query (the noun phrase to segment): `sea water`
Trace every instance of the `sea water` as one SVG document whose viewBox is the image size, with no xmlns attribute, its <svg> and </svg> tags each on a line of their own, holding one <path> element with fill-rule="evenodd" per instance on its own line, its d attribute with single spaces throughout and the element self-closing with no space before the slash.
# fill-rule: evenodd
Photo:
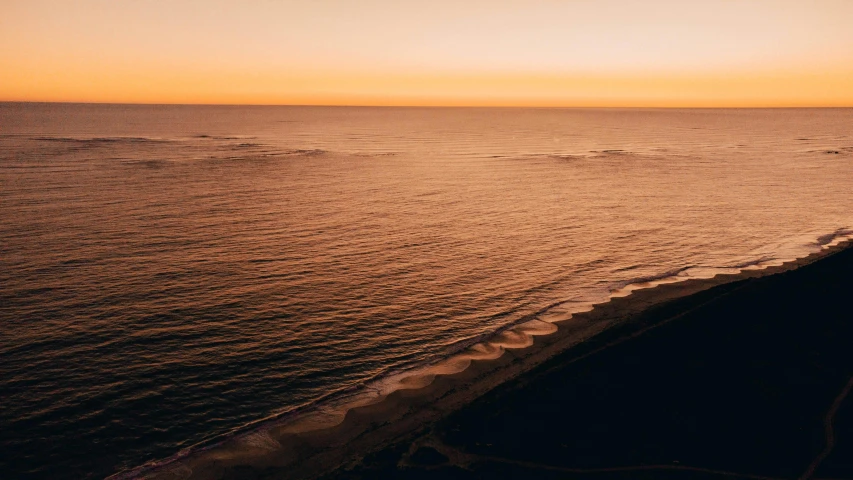
<svg viewBox="0 0 853 480">
<path fill-rule="evenodd" d="M 853 232 L 853 109 L 684 110 L 157 106 L 4 103 L 0 105 L 0 466 L 3 478 L 101 478 L 208 444 L 268 419 L 281 418 L 438 362 L 515 324 L 596 303 L 651 282 L 695 278 L 802 257 Z"/>
</svg>

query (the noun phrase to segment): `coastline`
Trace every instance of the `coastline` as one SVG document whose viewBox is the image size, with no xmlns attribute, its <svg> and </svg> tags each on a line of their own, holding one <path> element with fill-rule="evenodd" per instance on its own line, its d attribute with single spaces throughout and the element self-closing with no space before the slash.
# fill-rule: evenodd
<svg viewBox="0 0 853 480">
<path fill-rule="evenodd" d="M 239 434 L 222 442 L 182 454 L 157 465 L 150 465 L 115 475 L 109 478 L 184 478 L 188 479 L 229 478 L 315 478 L 342 466 L 358 465 L 364 455 L 381 449 L 464 408 L 496 388 L 512 381 L 523 381 L 525 374 L 566 353 L 591 355 L 666 324 L 739 288 L 745 280 L 770 276 L 809 265 L 848 248 L 851 240 L 840 237 L 820 247 L 820 251 L 796 260 L 772 265 L 747 265 L 739 272 L 698 279 L 679 279 L 672 276 L 629 285 L 613 293 L 606 302 L 580 308 L 587 311 L 545 311 L 539 316 L 552 315 L 544 320 L 536 319 L 509 327 L 494 337 L 421 371 L 398 378 L 387 390 L 329 405 L 295 421 L 271 421 L 261 429 Z M 657 311 L 657 320 L 647 318 L 648 311 Z"/>
<path fill-rule="evenodd" d="M 853 361 L 849 347 L 853 334 L 849 301 L 853 278 L 853 250 L 848 245 L 831 256 L 781 273 L 726 284 L 646 310 L 627 323 L 550 359 L 528 373 L 507 382 L 442 419 L 321 477 L 325 480 L 381 478 L 447 478 L 704 479 L 821 480 L 853 478 Z"/>
</svg>

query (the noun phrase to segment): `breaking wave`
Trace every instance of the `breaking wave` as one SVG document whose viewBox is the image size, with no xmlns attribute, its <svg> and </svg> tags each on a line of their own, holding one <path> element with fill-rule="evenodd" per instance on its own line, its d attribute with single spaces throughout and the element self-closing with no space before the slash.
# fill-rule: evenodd
<svg viewBox="0 0 853 480">
<path fill-rule="evenodd" d="M 572 299 L 557 301 L 517 320 L 487 333 L 460 340 L 448 346 L 445 354 L 429 362 L 406 369 L 385 371 L 370 380 L 343 388 L 287 411 L 252 422 L 185 449 L 168 458 L 150 462 L 135 468 L 114 474 L 108 480 L 176 478 L 188 478 L 193 470 L 179 462 L 194 455 L 220 448 L 235 441 L 242 446 L 264 451 L 274 451 L 282 446 L 271 434 L 271 430 L 291 424 L 290 432 L 294 433 L 318 430 L 332 427 L 344 421 L 347 412 L 354 408 L 380 402 L 394 391 L 422 388 L 431 384 L 436 376 L 455 374 L 467 369 L 472 360 L 493 360 L 502 356 L 506 349 L 528 348 L 533 345 L 535 336 L 550 335 L 558 330 L 558 323 L 568 321 L 575 315 L 589 311 L 620 296 L 619 289 L 639 285 L 643 288 L 652 288 L 663 283 L 693 279 L 710 279 L 717 275 L 695 277 L 683 274 L 698 266 L 690 265 L 660 273 L 628 279 L 613 284 L 610 295 L 597 302 L 576 302 Z M 709 267 L 730 274 L 735 274 L 752 267 L 778 266 L 784 264 L 769 256 L 762 257 L 721 267 Z M 815 243 L 825 249 L 853 239 L 853 229 L 840 228 L 834 232 L 819 236 Z M 816 254 L 812 253 L 800 258 L 806 258 Z M 635 266 L 622 270 L 632 270 Z"/>
</svg>

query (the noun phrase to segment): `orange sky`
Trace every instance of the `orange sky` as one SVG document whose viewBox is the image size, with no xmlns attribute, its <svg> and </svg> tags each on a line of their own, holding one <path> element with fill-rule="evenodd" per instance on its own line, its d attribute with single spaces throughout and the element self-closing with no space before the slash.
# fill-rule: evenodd
<svg viewBox="0 0 853 480">
<path fill-rule="evenodd" d="M 212 0 L 64 0 L 0 0 L 0 100 L 171 103 L 605 106 L 853 106 L 853 0 L 688 1 L 682 0 L 448 1 L 364 0 L 360 1 Z"/>
</svg>

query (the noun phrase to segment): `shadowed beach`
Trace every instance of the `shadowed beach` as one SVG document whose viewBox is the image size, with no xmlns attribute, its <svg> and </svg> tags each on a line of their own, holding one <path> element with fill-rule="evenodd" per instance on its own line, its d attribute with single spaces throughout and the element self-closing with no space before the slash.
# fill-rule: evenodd
<svg viewBox="0 0 853 480">
<path fill-rule="evenodd" d="M 853 356 L 849 355 L 853 330 L 849 300 L 853 279 L 853 251 L 849 248 L 796 270 L 727 284 L 649 309 L 624 326 L 609 330 L 494 390 L 425 429 L 374 452 L 324 478 L 333 479 L 390 478 L 560 478 L 598 479 L 651 478 L 853 479 L 853 381 Z"/>
<path fill-rule="evenodd" d="M 234 465 L 207 471 L 228 479 L 317 477 L 325 479 L 412 478 L 553 478 L 608 479 L 640 478 L 853 479 L 853 358 L 850 354 L 853 324 L 850 320 L 849 292 L 853 282 L 853 249 L 845 248 L 809 264 L 780 266 L 778 273 L 733 281 L 654 304 L 648 303 L 697 286 L 665 285 L 612 301 L 604 316 L 633 311 L 625 323 L 606 330 L 488 391 L 472 402 L 452 407 L 448 399 L 476 395 L 474 386 L 485 382 L 477 364 L 460 374 L 440 377 L 425 389 L 397 392 L 380 404 L 351 410 L 342 426 L 304 437 L 290 467 Z M 505 375 L 533 348 L 513 351 L 490 364 Z M 321 448 L 324 439 L 350 434 L 347 444 Z M 356 434 L 354 424 L 367 431 Z M 457 388 L 440 387 L 444 381 Z"/>
</svg>

